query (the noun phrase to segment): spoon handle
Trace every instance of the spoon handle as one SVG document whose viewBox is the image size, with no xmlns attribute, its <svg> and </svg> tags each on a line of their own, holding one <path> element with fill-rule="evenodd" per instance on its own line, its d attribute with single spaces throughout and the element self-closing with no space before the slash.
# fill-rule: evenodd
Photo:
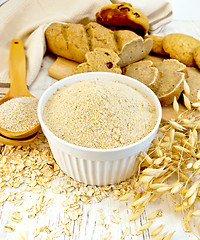
<svg viewBox="0 0 200 240">
<path fill-rule="evenodd" d="M 15 97 L 22 95 L 25 96 L 30 94 L 27 87 L 26 82 L 26 60 L 24 48 L 23 43 L 23 41 L 19 39 L 13 39 L 11 43 L 10 53 L 9 60 L 9 67 L 10 83 L 10 87 L 9 94 Z"/>
</svg>

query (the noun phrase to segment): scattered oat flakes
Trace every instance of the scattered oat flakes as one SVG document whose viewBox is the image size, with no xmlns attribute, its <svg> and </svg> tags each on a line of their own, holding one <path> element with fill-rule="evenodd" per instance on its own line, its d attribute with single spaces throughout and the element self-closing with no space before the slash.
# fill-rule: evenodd
<svg viewBox="0 0 200 240">
<path fill-rule="evenodd" d="M 11 217 L 11 221 L 18 223 L 22 220 L 22 216 L 21 212 L 13 212 Z"/>
<path fill-rule="evenodd" d="M 168 234 L 162 239 L 165 240 L 170 240 L 174 234 L 176 232 L 173 232 Z"/>
<path fill-rule="evenodd" d="M 108 233 L 105 233 L 102 239 L 103 240 L 111 240 L 111 232 L 106 232 Z"/>
<path fill-rule="evenodd" d="M 5 231 L 8 232 L 13 232 L 15 229 L 15 227 L 11 225 L 5 225 L 4 228 Z"/>
<path fill-rule="evenodd" d="M 184 92 L 188 97 L 190 94 L 190 88 L 186 80 L 184 80 Z"/>
<path fill-rule="evenodd" d="M 19 235 L 19 240 L 27 240 L 26 236 L 24 232 L 20 232 Z"/>
<path fill-rule="evenodd" d="M 125 227 L 123 231 L 124 235 L 125 236 L 129 236 L 130 235 L 130 231 L 129 227 Z"/>
<path fill-rule="evenodd" d="M 133 212 L 132 212 L 130 216 L 129 221 L 133 221 L 139 218 L 143 212 L 144 210 L 144 208 L 140 209 L 139 211 Z"/>
<path fill-rule="evenodd" d="M 187 220 L 183 220 L 182 222 L 183 230 L 186 232 L 191 232 L 192 231 L 188 221 Z"/>
<path fill-rule="evenodd" d="M 119 224 L 120 222 L 120 218 L 117 216 L 116 215 L 115 213 L 111 215 L 111 221 L 114 223 Z"/>
<path fill-rule="evenodd" d="M 104 224 L 105 229 L 108 230 L 109 228 L 109 224 Z"/>
</svg>

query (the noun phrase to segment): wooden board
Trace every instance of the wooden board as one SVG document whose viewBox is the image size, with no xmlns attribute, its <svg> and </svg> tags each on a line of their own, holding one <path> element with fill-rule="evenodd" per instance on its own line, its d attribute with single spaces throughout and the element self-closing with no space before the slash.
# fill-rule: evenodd
<svg viewBox="0 0 200 240">
<path fill-rule="evenodd" d="M 163 106 L 162 109 L 162 120 L 165 121 L 169 121 L 171 119 L 176 119 L 181 113 L 184 117 L 185 114 L 185 118 L 189 114 L 191 116 L 197 117 L 195 118 L 200 119 L 200 111 L 197 109 L 193 109 L 193 111 L 188 112 L 188 111 L 180 102 L 179 105 L 179 111 L 177 112 L 174 110 L 172 104 L 167 106 Z"/>
<path fill-rule="evenodd" d="M 162 120 L 165 121 L 169 121 L 171 119 L 175 119 L 181 114 L 186 111 L 188 110 L 181 104 L 179 104 L 179 111 L 177 112 L 173 109 L 173 105 L 171 104 L 172 105 L 163 106 L 162 109 Z"/>
<path fill-rule="evenodd" d="M 58 80 L 59 80 L 63 78 L 70 76 L 78 64 L 78 63 L 61 57 L 57 57 L 56 61 L 49 67 L 48 72 L 49 76 L 50 76 Z"/>
</svg>

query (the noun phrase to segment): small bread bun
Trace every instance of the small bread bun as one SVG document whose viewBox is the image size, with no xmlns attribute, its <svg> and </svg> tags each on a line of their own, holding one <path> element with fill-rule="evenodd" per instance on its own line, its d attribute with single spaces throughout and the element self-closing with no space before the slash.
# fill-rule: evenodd
<svg viewBox="0 0 200 240">
<path fill-rule="evenodd" d="M 138 35 L 143 36 L 148 32 L 149 28 L 149 22 L 147 17 L 144 13 L 137 9 L 133 8 L 131 4 L 127 3 L 121 3 L 119 4 L 112 4 L 104 7 L 100 10 L 101 11 L 96 13 L 96 19 L 98 23 L 112 29 L 113 30 L 131 30 L 137 33 Z"/>
</svg>

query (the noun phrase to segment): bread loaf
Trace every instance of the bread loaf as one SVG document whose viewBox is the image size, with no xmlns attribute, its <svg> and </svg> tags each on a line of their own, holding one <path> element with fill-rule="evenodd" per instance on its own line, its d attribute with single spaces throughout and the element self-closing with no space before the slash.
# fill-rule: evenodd
<svg viewBox="0 0 200 240">
<path fill-rule="evenodd" d="M 187 108 L 186 110 L 185 106 L 180 103 L 179 104 L 179 111 L 177 112 L 174 110 L 173 105 L 173 104 L 162 106 L 162 121 L 167 122 L 172 119 L 177 119 L 179 115 L 183 115 L 181 116 L 185 115 Z"/>
<path fill-rule="evenodd" d="M 102 26 L 101 25 L 94 22 L 88 23 L 85 27 L 89 41 L 90 45 L 90 50 L 92 51 L 96 48 L 105 48 L 110 49 L 116 52 L 118 51 L 118 48 L 117 43 L 115 39 L 115 35 L 113 31 Z"/>
<path fill-rule="evenodd" d="M 160 101 L 162 105 L 167 105 L 172 103 L 174 99 L 175 96 L 177 100 L 180 96 L 182 91 L 183 91 L 184 87 L 185 74 L 187 73 L 186 66 L 175 59 L 166 59 L 168 60 L 164 60 L 161 62 L 155 62 L 154 65 L 158 68 L 159 72 L 161 72 L 160 82 L 157 92 L 156 90 L 156 94 Z"/>
<path fill-rule="evenodd" d="M 82 63 L 86 61 L 85 56 L 86 53 L 93 50 L 98 47 L 114 50 L 119 55 L 120 59 L 119 65 L 124 66 L 141 59 L 145 57 L 151 50 L 153 42 L 151 39 L 144 39 L 133 32 L 128 30 L 112 31 L 104 27 L 97 23 L 93 22 L 84 26 L 80 24 L 76 24 L 68 23 L 69 24 L 55 23 L 51 24 L 47 29 L 45 33 L 47 46 L 49 50 L 53 53 L 57 55 L 77 62 Z"/>
<path fill-rule="evenodd" d="M 129 65 L 123 69 L 123 73 L 126 75 L 138 80 L 146 85 L 155 92 L 158 88 L 160 80 L 160 74 L 157 68 L 153 66 L 153 62 L 149 60 L 143 60 L 136 62 Z"/>
<path fill-rule="evenodd" d="M 149 54 L 152 48 L 153 43 L 152 39 L 144 39 L 135 33 L 131 31 L 125 30 L 118 30 L 120 31 L 115 31 L 115 34 L 118 46 L 118 54 L 120 58 L 119 64 L 121 67 L 125 66 L 142 59 L 147 55 Z"/>
<path fill-rule="evenodd" d="M 87 34 L 83 25 L 70 23 L 66 24 L 56 23 L 52 23 L 47 29 L 45 32 L 47 47 L 50 51 L 57 55 L 80 63 L 85 61 L 85 54 L 90 50 L 89 48 L 89 44 Z"/>
</svg>

